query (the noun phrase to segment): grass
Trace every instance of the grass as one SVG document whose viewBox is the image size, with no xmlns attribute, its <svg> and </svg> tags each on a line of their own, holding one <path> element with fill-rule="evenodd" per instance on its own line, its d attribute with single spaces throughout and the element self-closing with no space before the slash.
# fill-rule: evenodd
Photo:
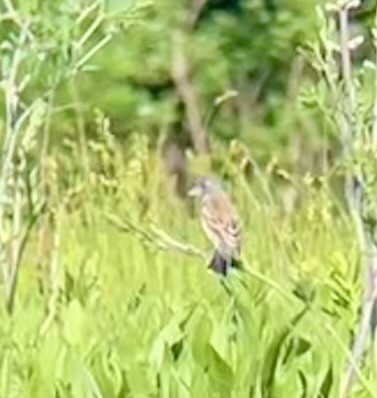
<svg viewBox="0 0 377 398">
<path fill-rule="evenodd" d="M 0 306 L 0 397 L 111 398 L 171 397 L 176 398 L 325 398 L 338 397 L 360 311 L 362 299 L 362 259 L 353 221 L 334 192 L 337 185 L 331 173 L 320 178 L 292 176 L 273 162 L 258 174 L 253 167 L 248 149 L 242 145 L 225 150 L 214 143 L 213 164 L 236 201 L 244 222 L 243 271 L 234 273 L 224 280 L 209 272 L 203 258 L 175 250 L 164 238 L 168 237 L 209 254 L 211 250 L 196 218 L 187 206 L 172 195 L 157 153 L 151 151 L 146 135 L 132 133 L 123 153 L 110 130 L 110 121 L 98 111 L 92 127 L 98 138 L 87 141 L 83 110 L 76 92 L 76 74 L 92 56 L 110 40 L 112 29 L 102 36 L 99 28 L 103 21 L 110 22 L 100 2 L 72 11 L 69 3 L 58 9 L 51 20 L 68 29 L 56 29 L 49 36 L 50 9 L 23 17 L 8 0 L 5 5 L 11 29 L 3 31 L 10 42 L 4 42 L 3 85 L 6 113 L 4 117 L 1 204 L 1 263 L 16 270 L 24 231 L 29 233 L 19 279 L 4 271 L 1 289 L 3 301 L 9 301 L 11 287 L 17 286 L 16 305 Z M 339 75 L 331 70 L 339 55 L 334 56 L 335 12 L 327 17 L 318 10 L 322 25 L 320 41 L 312 47 L 314 63 L 330 84 L 336 101 L 344 95 Z M 75 105 L 79 138 L 58 143 L 48 137 L 53 120 L 55 88 L 67 79 Z M 351 398 L 377 397 L 377 343 L 371 342 Z M 308 97 L 332 123 L 335 111 L 343 118 L 342 109 L 327 103 L 320 92 Z M 44 86 L 27 102 L 22 94 L 30 78 L 34 85 L 43 76 Z M 364 136 L 370 114 L 355 108 L 351 113 L 357 114 L 355 125 Z M 357 159 L 357 163 L 374 182 L 374 156 Z M 190 166 L 194 170 L 208 170 L 208 159 L 195 158 Z M 109 215 L 124 222 L 129 231 L 122 231 L 109 221 Z M 28 223 L 33 211 L 46 208 L 34 226 Z M 339 3 L 339 13 L 352 6 Z M 254 171 L 253 178 L 243 177 L 243 172 Z M 64 130 L 58 122 L 55 131 L 62 135 Z M 343 40 L 343 53 L 348 51 L 348 40 Z M 49 50 L 56 45 L 58 55 Z M 350 74 L 345 81 L 352 87 Z"/>
<path fill-rule="evenodd" d="M 208 271 L 202 259 L 168 250 L 159 250 L 158 245 L 139 234 L 121 232 L 105 216 L 110 213 L 139 227 L 143 232 L 150 233 L 153 224 L 178 241 L 193 245 L 209 253 L 209 247 L 196 218 L 169 192 L 158 161 L 152 153 L 144 152 L 143 157 L 134 156 L 132 166 L 116 156 L 111 157 L 115 171 L 105 179 L 80 177 L 77 173 L 64 169 L 64 163 L 57 170 L 57 181 L 69 181 L 67 186 L 56 186 L 57 197 L 50 199 L 51 222 L 42 219 L 25 255 L 14 316 L 10 318 L 3 309 L 0 316 L 0 397 L 7 397 L 238 397 L 290 397 L 337 397 L 361 300 L 360 257 L 351 222 L 326 184 L 316 187 L 305 180 L 296 180 L 301 202 L 293 213 L 284 212 L 281 190 L 273 190 L 274 177 L 261 173 L 273 194 L 269 202 L 258 178 L 249 183 L 230 169 L 235 176 L 227 186 L 236 199 L 244 220 L 244 272 L 232 274 L 225 282 Z M 353 397 L 377 397 L 375 349 L 371 348 Z M 48 229 L 42 240 L 40 233 L 43 227 Z"/>
</svg>

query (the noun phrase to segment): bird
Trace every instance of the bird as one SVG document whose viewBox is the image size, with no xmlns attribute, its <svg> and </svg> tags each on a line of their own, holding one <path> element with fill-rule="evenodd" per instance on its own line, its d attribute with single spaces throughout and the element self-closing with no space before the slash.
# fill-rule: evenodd
<svg viewBox="0 0 377 398">
<path fill-rule="evenodd" d="M 241 240 L 241 224 L 239 215 L 236 208 L 217 180 L 211 177 L 199 177 L 194 182 L 187 194 L 191 197 L 198 198 L 200 202 L 200 217 L 203 230 L 214 247 L 214 252 L 211 260 L 209 266 L 212 270 L 221 275 L 226 276 L 231 268 L 240 268 Z"/>
</svg>

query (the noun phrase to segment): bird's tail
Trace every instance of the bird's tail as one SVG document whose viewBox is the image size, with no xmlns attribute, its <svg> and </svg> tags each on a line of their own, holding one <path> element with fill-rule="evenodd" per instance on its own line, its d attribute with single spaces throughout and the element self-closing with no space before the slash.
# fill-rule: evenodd
<svg viewBox="0 0 377 398">
<path fill-rule="evenodd" d="M 225 276 L 227 275 L 230 268 L 241 268 L 241 262 L 233 257 L 229 258 L 228 258 L 220 253 L 216 250 L 215 250 L 209 265 L 209 268 L 213 270 L 215 272 Z"/>
</svg>

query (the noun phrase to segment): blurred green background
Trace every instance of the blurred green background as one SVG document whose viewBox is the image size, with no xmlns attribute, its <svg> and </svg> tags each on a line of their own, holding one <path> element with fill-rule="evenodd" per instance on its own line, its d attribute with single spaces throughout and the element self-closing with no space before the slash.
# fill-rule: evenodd
<svg viewBox="0 0 377 398">
<path fill-rule="evenodd" d="M 194 398 L 320 398 L 337 397 L 362 299 L 361 256 L 352 221 L 344 205 L 339 141 L 325 79 L 311 62 L 315 47 L 325 52 L 326 22 L 317 9 L 325 2 L 309 0 L 2 0 L 0 20 L 2 182 L 0 188 L 0 247 L 2 270 L 0 318 L 0 397 L 145 398 L 149 397 Z M 244 233 L 243 253 L 245 269 L 223 281 L 208 271 L 202 257 L 183 253 L 176 245 L 192 246 L 209 256 L 211 247 L 200 228 L 195 204 L 187 200 L 185 192 L 196 174 L 216 174 L 241 211 Z M 374 23 L 376 1 L 365 1 L 350 16 L 352 34 L 365 34 L 364 44 L 354 53 L 355 72 L 362 80 L 360 114 L 370 112 L 374 74 L 362 62 L 375 56 L 370 31 Z M 371 342 L 360 377 L 351 397 L 377 397 L 377 344 Z M 16 288 L 14 303 L 9 306 L 9 284 L 13 279 Z"/>
</svg>

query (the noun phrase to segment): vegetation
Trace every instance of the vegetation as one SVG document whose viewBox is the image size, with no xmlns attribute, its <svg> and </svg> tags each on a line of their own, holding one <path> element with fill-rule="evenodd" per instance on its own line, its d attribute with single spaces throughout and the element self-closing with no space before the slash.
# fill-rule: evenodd
<svg viewBox="0 0 377 398">
<path fill-rule="evenodd" d="M 374 270 L 364 260 L 363 249 L 374 250 L 375 215 L 376 71 L 376 4 L 339 1 L 329 5 L 308 0 L 148 1 L 93 0 L 20 1 L 2 0 L 0 20 L 1 81 L 0 248 L 2 275 L 0 317 L 0 397 L 118 397 L 235 397 L 274 398 L 317 397 L 377 397 L 377 344 L 370 338 L 362 361 L 355 357 L 357 379 L 343 390 L 357 332 L 365 289 L 364 268 Z M 244 227 L 243 268 L 223 280 L 207 270 L 206 263 L 211 249 L 201 230 L 194 206 L 184 195 L 191 178 L 198 173 L 218 174 L 240 209 Z M 337 17 L 342 12 L 350 15 L 351 42 L 339 43 Z M 352 70 L 345 74 L 348 51 L 352 51 Z M 368 333 L 373 336 L 377 321 L 370 319 Z M 356 183 L 344 194 L 344 180 Z M 353 30 L 364 35 L 364 44 Z M 362 205 L 353 207 L 360 196 Z"/>
</svg>

